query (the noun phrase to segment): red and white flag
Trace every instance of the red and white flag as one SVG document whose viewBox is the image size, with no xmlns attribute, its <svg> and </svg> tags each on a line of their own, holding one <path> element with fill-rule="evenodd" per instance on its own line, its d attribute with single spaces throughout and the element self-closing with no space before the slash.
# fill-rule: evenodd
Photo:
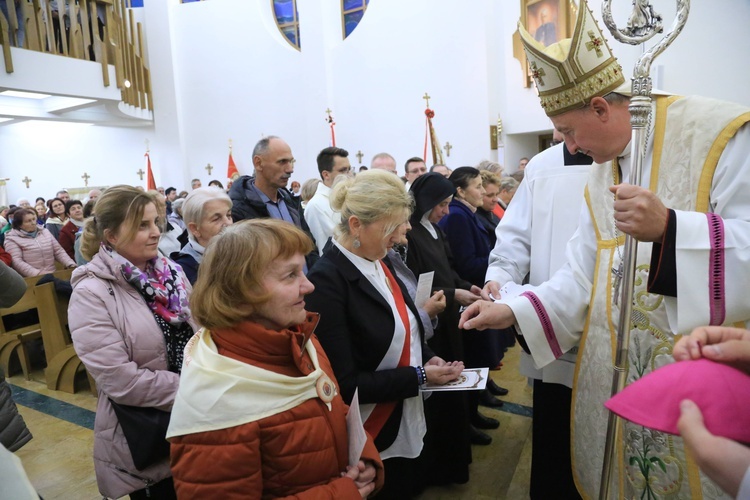
<svg viewBox="0 0 750 500">
<path fill-rule="evenodd" d="M 155 190 L 157 189 L 152 169 L 149 152 L 147 151 L 145 154 L 147 170 L 147 190 Z"/>
<path fill-rule="evenodd" d="M 232 152 L 230 148 L 228 163 L 227 178 L 232 181 L 233 181 L 241 175 L 239 173 L 233 158 Z"/>
</svg>

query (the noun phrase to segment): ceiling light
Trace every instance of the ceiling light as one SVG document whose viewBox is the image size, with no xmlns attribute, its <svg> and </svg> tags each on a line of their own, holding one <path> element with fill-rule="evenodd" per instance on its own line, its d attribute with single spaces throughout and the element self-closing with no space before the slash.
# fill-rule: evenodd
<svg viewBox="0 0 750 500">
<path fill-rule="evenodd" d="M 37 93 L 19 91 L 9 90 L 0 92 L 0 95 L 8 97 L 15 97 L 31 99 L 45 99 L 51 96 L 50 95 Z"/>
</svg>

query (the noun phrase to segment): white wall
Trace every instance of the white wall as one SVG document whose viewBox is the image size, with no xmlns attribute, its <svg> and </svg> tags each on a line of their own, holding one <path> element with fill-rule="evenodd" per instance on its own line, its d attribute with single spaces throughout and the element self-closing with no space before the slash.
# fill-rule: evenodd
<svg viewBox="0 0 750 500">
<path fill-rule="evenodd" d="M 13 204 L 19 197 L 34 198 L 42 196 L 49 200 L 59 189 L 85 186 L 81 175 L 88 172 L 90 187 L 123 183 L 146 186 L 146 181 L 140 181 L 136 172 L 143 167 L 145 171 L 144 141 L 151 133 L 140 129 L 128 129 L 54 122 L 28 121 L 0 128 L 0 176 L 13 178 L 8 184 L 8 200 Z M 32 179 L 29 190 L 19 181 L 26 176 Z"/>
<path fill-rule="evenodd" d="M 459 2 L 452 0 L 373 0 L 360 25 L 346 41 L 341 38 L 340 2 L 331 0 L 298 0 L 302 34 L 302 52 L 293 49 L 277 29 L 269 0 L 211 0 L 181 5 L 178 0 L 149 0 L 139 17 L 144 20 L 155 100 L 154 127 L 138 130 L 109 127 L 37 127 L 29 123 L 0 127 L 0 177 L 14 177 L 7 190 L 11 201 L 22 196 L 50 195 L 63 186 L 80 186 L 84 170 L 92 175 L 91 184 L 139 183 L 135 171 L 143 166 L 144 139 L 149 139 L 157 185 L 186 187 L 191 177 L 224 179 L 228 151 L 227 139 L 234 139 L 234 157 L 242 173 L 251 173 L 251 149 L 262 134 L 277 134 L 287 139 L 298 161 L 294 178 L 300 181 L 317 175 L 314 156 L 330 142 L 324 110 L 330 106 L 336 119 L 337 145 L 349 150 L 352 163 L 357 166 L 356 151 L 363 151 L 365 165 L 375 153 L 385 150 L 397 157 L 400 172 L 405 158 L 422 153 L 424 138 L 424 92 L 430 93 L 436 131 L 442 145 L 448 140 L 454 147 L 447 162 L 452 167 L 475 163 L 484 158 L 497 159 L 512 172 L 520 157 L 535 154 L 538 134 L 550 131 L 550 122 L 542 112 L 534 89 L 523 89 L 521 65 L 512 56 L 511 37 L 520 14 L 520 0 Z M 662 87 L 678 93 L 696 93 L 750 104 L 750 65 L 743 64 L 750 49 L 750 37 L 743 36 L 750 21 L 750 3 L 730 0 L 694 1 L 687 27 L 671 48 L 655 62 L 663 74 Z M 499 113 L 503 120 L 505 149 L 498 152 L 489 150 L 489 125 L 495 124 Z M 641 49 L 615 43 L 611 43 L 628 76 Z M 674 9 L 673 0 L 655 0 L 656 7 L 670 25 Z M 631 7 L 630 1 L 617 2 L 616 20 L 624 24 Z M 28 88 L 54 89 L 54 80 L 47 78 L 43 86 L 31 81 Z M 28 191 L 19 180 L 26 174 L 34 180 Z M 595 16 L 600 19 L 601 0 L 592 0 Z M 211 176 L 203 169 L 208 162 L 216 168 Z M 71 72 L 78 63 L 70 60 Z"/>
<path fill-rule="evenodd" d="M 269 1 L 263 0 L 216 0 L 173 9 L 174 61 L 186 152 L 191 172 L 197 174 L 206 161 L 219 162 L 215 155 L 225 155 L 227 138 L 234 139 L 236 161 L 241 172 L 251 172 L 251 149 L 262 134 L 277 134 L 288 141 L 298 161 L 294 178 L 301 180 L 318 175 L 314 161 L 319 150 L 329 145 L 329 131 L 324 112 L 330 106 L 336 121 L 337 145 L 349 150 L 353 164 L 358 165 L 355 155 L 361 149 L 365 166 L 373 155 L 386 150 L 396 157 L 400 170 L 406 158 L 423 153 L 425 125 L 423 93 L 428 92 L 436 115 L 433 122 L 442 145 L 449 141 L 454 147 L 446 162 L 454 166 L 476 163 L 490 154 L 489 150 L 487 64 L 484 19 L 478 19 L 473 8 L 454 2 L 380 0 L 372 3 L 359 26 L 346 41 L 342 40 L 340 12 L 330 1 L 314 0 L 299 3 L 302 52 L 292 49 L 274 25 Z M 205 25 L 224 24 L 211 38 L 195 36 Z M 224 14 L 229 10 L 235 13 L 229 18 Z"/>
</svg>

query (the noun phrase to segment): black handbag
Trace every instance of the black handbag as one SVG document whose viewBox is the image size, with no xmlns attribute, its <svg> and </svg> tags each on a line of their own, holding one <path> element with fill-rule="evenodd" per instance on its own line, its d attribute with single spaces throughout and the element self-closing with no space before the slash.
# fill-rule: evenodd
<svg viewBox="0 0 750 500">
<path fill-rule="evenodd" d="M 116 403 L 110 397 L 109 401 L 114 410 L 124 434 L 136 469 L 141 470 L 156 462 L 168 457 L 170 450 L 170 445 L 166 438 L 166 434 L 170 419 L 170 413 L 151 407 L 142 407 L 123 405 Z"/>
</svg>

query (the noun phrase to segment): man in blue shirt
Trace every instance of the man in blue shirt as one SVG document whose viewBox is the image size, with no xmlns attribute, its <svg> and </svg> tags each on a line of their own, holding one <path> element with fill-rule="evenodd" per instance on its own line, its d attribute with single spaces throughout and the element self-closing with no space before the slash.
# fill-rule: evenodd
<svg viewBox="0 0 750 500">
<path fill-rule="evenodd" d="M 234 182 L 228 194 L 232 201 L 232 217 L 235 223 L 246 219 L 261 218 L 274 218 L 287 221 L 309 233 L 306 223 L 300 216 L 295 204 L 286 188 L 294 169 L 295 160 L 290 147 L 285 141 L 276 136 L 269 136 L 260 140 L 255 146 L 253 152 L 253 165 L 255 169 L 255 176 L 242 176 Z M 313 251 L 306 259 L 309 268 L 316 259 L 317 252 Z"/>
</svg>

